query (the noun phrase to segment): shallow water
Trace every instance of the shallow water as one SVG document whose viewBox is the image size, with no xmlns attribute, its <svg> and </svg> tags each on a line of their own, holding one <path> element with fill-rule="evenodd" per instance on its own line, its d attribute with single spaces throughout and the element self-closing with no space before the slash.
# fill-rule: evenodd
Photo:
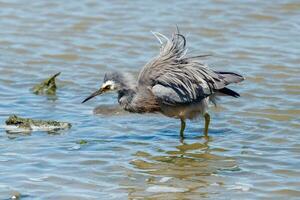
<svg viewBox="0 0 300 200">
<path fill-rule="evenodd" d="M 9 0 L 0 2 L 0 122 L 3 126 L 5 119 L 12 113 L 25 117 L 70 121 L 74 126 L 68 131 L 52 134 L 44 132 L 34 132 L 30 134 L 7 134 L 4 128 L 0 127 L 0 199 L 7 199 L 16 194 L 25 199 L 205 199 L 295 199 L 300 196 L 300 130 L 300 60 L 299 56 L 300 6 L 299 1 L 237 1 L 225 2 L 217 0 L 211 1 L 111 1 L 33 1 Z M 247 79 L 241 84 L 231 86 L 243 96 L 239 99 L 223 98 L 220 105 L 212 110 L 211 138 L 208 142 L 202 138 L 203 121 L 189 122 L 186 131 L 187 138 L 181 143 L 178 136 L 179 121 L 158 115 L 148 115 L 128 114 L 116 109 L 116 95 L 109 94 L 84 104 L 79 103 L 95 89 L 99 87 L 105 72 L 111 70 L 121 70 L 136 74 L 147 61 L 158 53 L 159 45 L 150 31 L 158 31 L 168 35 L 174 30 L 176 23 L 187 37 L 190 54 L 214 54 L 206 61 L 213 69 L 242 73 Z M 57 99 L 34 95 L 29 90 L 34 84 L 59 71 L 58 86 Z M 97 115 L 93 114 L 93 109 L 98 106 Z"/>
</svg>

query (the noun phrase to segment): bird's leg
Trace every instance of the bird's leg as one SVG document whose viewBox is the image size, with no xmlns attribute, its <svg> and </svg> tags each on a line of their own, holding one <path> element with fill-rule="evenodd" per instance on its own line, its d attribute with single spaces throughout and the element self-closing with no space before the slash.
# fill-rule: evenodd
<svg viewBox="0 0 300 200">
<path fill-rule="evenodd" d="M 181 138 L 184 138 L 184 132 L 186 124 L 185 120 L 181 118 L 181 125 L 180 134 Z"/>
<path fill-rule="evenodd" d="M 208 137 L 208 130 L 210 122 L 210 115 L 207 113 L 205 113 L 204 116 L 205 120 L 205 124 L 204 133 L 205 137 Z"/>
</svg>

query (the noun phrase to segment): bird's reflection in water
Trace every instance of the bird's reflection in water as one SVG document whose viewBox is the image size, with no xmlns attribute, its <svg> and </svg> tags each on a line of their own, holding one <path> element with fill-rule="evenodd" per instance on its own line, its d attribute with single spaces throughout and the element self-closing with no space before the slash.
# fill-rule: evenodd
<svg viewBox="0 0 300 200">
<path fill-rule="evenodd" d="M 109 105 L 100 105 L 96 107 L 93 111 L 94 114 L 99 115 L 125 115 L 127 113 L 128 115 L 128 112 L 124 111 L 118 104 L 112 104 L 114 105 L 107 104 Z"/>
<path fill-rule="evenodd" d="M 144 152 L 136 152 L 136 159 L 130 162 L 133 167 L 134 168 L 127 173 L 130 181 L 126 183 L 130 199 L 150 197 L 154 199 L 199 199 L 199 197 L 207 197 L 222 189 L 226 181 L 223 176 L 218 174 L 221 171 L 233 171 L 238 169 L 236 161 L 231 157 L 223 156 L 225 149 L 215 148 L 211 149 L 209 145 L 209 139 L 203 143 L 197 142 L 188 144 L 183 142 L 171 150 L 164 150 L 160 149 L 155 152 L 150 153 Z"/>
</svg>

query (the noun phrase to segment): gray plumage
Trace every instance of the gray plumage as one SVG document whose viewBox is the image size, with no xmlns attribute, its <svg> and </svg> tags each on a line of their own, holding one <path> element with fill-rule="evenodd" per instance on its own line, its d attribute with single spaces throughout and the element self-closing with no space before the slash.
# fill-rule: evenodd
<svg viewBox="0 0 300 200">
<path fill-rule="evenodd" d="M 167 116 L 181 119 L 182 124 L 181 133 L 184 129 L 186 119 L 194 119 L 207 113 L 209 100 L 215 103 L 215 97 L 222 95 L 227 95 L 239 98 L 239 94 L 225 87 L 231 83 L 237 83 L 244 80 L 243 76 L 230 72 L 218 72 L 212 70 L 198 60 L 203 56 L 190 57 L 186 56 L 187 51 L 186 46 L 186 38 L 178 32 L 173 34 L 171 39 L 159 33 L 153 33 L 161 43 L 161 47 L 159 55 L 146 64 L 141 71 L 136 82 L 126 74 L 118 72 L 107 73 L 104 78 L 104 83 L 101 89 L 101 93 L 106 90 L 107 85 L 111 86 L 107 90 L 117 90 L 118 94 L 118 101 L 123 108 L 128 111 L 141 113 L 148 112 L 160 112 Z M 93 97 L 91 94 L 85 101 Z"/>
</svg>

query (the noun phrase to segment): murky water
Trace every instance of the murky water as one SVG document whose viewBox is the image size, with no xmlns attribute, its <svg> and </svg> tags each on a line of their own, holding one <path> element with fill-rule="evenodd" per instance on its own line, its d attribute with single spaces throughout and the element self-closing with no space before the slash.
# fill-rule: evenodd
<svg viewBox="0 0 300 200">
<path fill-rule="evenodd" d="M 0 199 L 7 199 L 17 193 L 24 199 L 206 199 L 296 199 L 300 197 L 300 84 L 300 20 L 300 1 L 195 1 L 87 1 L 36 1 L 9 0 L 0 2 L 0 122 L 3 126 L 5 119 L 12 113 L 25 117 L 70 121 L 73 125 L 71 130 L 55 134 L 36 132 L 29 134 L 7 134 L 4 128 L 0 128 Z M 174 30 L 176 23 L 187 37 L 190 54 L 213 54 L 214 56 L 205 61 L 215 69 L 239 72 L 247 78 L 244 83 L 230 87 L 242 93 L 240 99 L 224 98 L 218 108 L 212 108 L 211 140 L 205 141 L 202 137 L 203 121 L 189 122 L 186 131 L 187 138 L 182 143 L 179 139 L 179 121 L 158 115 L 147 115 L 129 114 L 114 109 L 116 102 L 115 95 L 109 94 L 84 104 L 80 103 L 90 92 L 99 87 L 105 72 L 111 70 L 121 70 L 136 74 L 147 61 L 158 53 L 158 43 L 150 31 L 158 31 L 168 35 Z M 59 88 L 56 99 L 33 95 L 29 90 L 34 84 L 59 71 L 63 72 L 58 80 Z M 101 105 L 95 116 L 92 109 Z"/>
</svg>

